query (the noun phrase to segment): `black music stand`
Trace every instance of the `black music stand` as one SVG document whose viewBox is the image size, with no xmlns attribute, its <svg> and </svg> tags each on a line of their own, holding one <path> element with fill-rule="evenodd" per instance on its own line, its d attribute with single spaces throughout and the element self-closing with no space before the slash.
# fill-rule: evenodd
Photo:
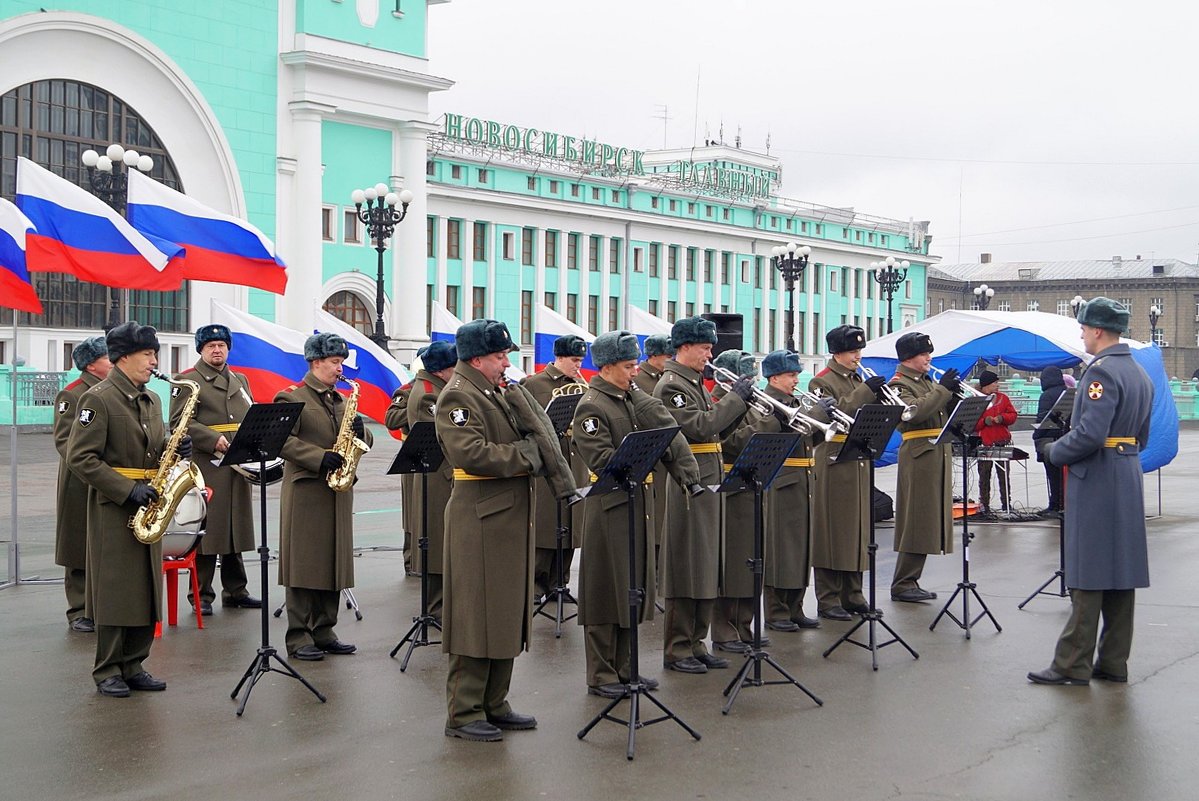
<svg viewBox="0 0 1199 801">
<path fill-rule="evenodd" d="M 236 699 L 244 684 L 246 688 L 236 711 L 237 716 L 242 716 L 250 694 L 260 678 L 271 671 L 297 679 L 323 703 L 327 698 L 285 661 L 269 643 L 269 630 L 267 516 L 266 462 L 276 458 L 294 427 L 303 408 L 303 403 L 264 403 L 251 406 L 241 423 L 220 464 L 223 468 L 235 465 L 259 463 L 260 515 L 260 545 L 258 549 L 261 573 L 261 643 L 256 655 L 231 694 L 231 699 Z M 281 669 L 271 665 L 272 658 L 280 665 Z"/>
<path fill-rule="evenodd" d="M 441 448 L 436 436 L 435 423 L 423 421 L 412 426 L 393 462 L 386 474 L 420 474 L 421 500 L 421 532 L 418 543 L 421 559 L 420 582 L 421 591 L 420 614 L 412 618 L 413 624 L 389 654 L 392 659 L 407 641 L 409 646 L 401 663 L 401 673 L 405 670 L 415 647 L 441 644 L 440 641 L 429 641 L 428 630 L 431 626 L 441 631 L 441 624 L 429 613 L 428 582 L 428 551 L 429 547 L 428 524 L 428 474 L 439 469 L 444 459 Z"/>
<path fill-rule="evenodd" d="M 1059 550 L 1059 564 L 1054 573 L 1017 606 L 1020 610 L 1038 595 L 1048 595 L 1061 598 L 1068 597 L 1068 590 L 1065 581 L 1065 511 L 1067 503 L 1065 489 L 1066 473 L 1064 466 L 1057 468 L 1063 472 L 1061 496 L 1061 509 L 1058 516 Z M 1067 388 L 1042 421 L 1036 429 L 1059 429 L 1064 433 L 1069 430 L 1069 421 L 1072 411 L 1076 388 Z M 1058 592 L 1046 590 L 1055 580 L 1059 582 Z"/>
<path fill-rule="evenodd" d="M 762 647 L 761 627 L 762 623 L 761 604 L 764 574 L 764 534 L 763 513 L 764 495 L 802 435 L 794 432 L 756 433 L 748 441 L 716 491 L 730 494 L 745 491 L 752 491 L 754 495 L 754 550 L 752 559 L 747 560 L 747 566 L 753 573 L 754 598 L 753 641 L 741 668 L 722 692 L 729 699 L 721 711 L 727 716 L 742 689 L 747 686 L 757 687 L 775 684 L 793 684 L 821 706 L 823 702 L 774 660 Z M 761 666 L 764 661 L 782 676 L 783 680 L 763 680 Z"/>
<path fill-rule="evenodd" d="M 568 603 L 577 605 L 577 601 L 570 593 L 564 567 L 565 541 L 568 536 L 572 536 L 572 526 L 568 523 L 570 510 L 564 510 L 564 501 L 558 498 L 556 506 L 555 559 L 556 564 L 555 587 L 546 594 L 534 610 L 533 616 L 541 615 L 555 619 L 555 637 L 560 639 L 562 632 L 562 622 L 577 618 L 577 612 L 564 617 L 564 605 Z M 557 435 L 562 438 L 571 426 L 575 410 L 584 393 L 554 396 L 545 410 Z M 544 609 L 552 602 L 556 605 L 556 613 L 552 615 Z"/>
<path fill-rule="evenodd" d="M 875 460 L 885 450 L 891 435 L 901 418 L 903 409 L 897 405 L 885 404 L 868 404 L 860 408 L 834 463 L 853 461 L 865 461 L 868 466 L 868 486 L 873 487 L 875 476 Z M 848 642 L 871 652 L 873 670 L 878 671 L 877 653 L 882 647 L 898 642 L 917 660 L 919 655 L 883 618 L 876 606 L 876 583 L 877 549 L 874 516 L 871 510 L 869 528 L 868 561 L 870 576 L 868 592 L 868 611 L 861 614 L 860 620 L 822 654 L 826 658 L 843 643 Z M 852 639 L 852 635 L 864 625 L 868 626 L 868 643 Z M 882 643 L 877 640 L 875 626 L 880 624 L 893 638 Z"/>
<path fill-rule="evenodd" d="M 607 704 L 576 736 L 581 740 L 602 720 L 608 720 L 628 727 L 626 759 L 634 760 L 635 734 L 638 729 L 671 719 L 698 741 L 702 737 L 649 692 L 639 673 L 639 609 L 645 599 L 645 588 L 638 586 L 635 504 L 642 483 L 680 430 L 678 425 L 630 433 L 626 435 L 606 466 L 599 473 L 596 482 L 582 491 L 591 499 L 616 491 L 624 491 L 627 495 L 627 526 L 629 569 L 628 578 L 628 593 L 630 632 L 630 671 L 623 695 Z M 640 717 L 640 700 L 643 696 L 663 712 L 661 716 L 643 722 Z M 630 699 L 629 719 L 621 719 L 609 713 L 625 698 Z M 647 530 L 646 546 L 652 548 L 652 532 Z"/>
<path fill-rule="evenodd" d="M 999 633 L 1002 629 L 978 592 L 975 583 L 970 580 L 969 569 L 969 544 L 973 537 L 969 531 L 968 516 L 966 512 L 966 490 L 969 481 L 970 441 L 977 423 L 991 402 L 990 396 L 975 396 L 971 395 L 959 401 L 934 444 L 942 446 L 952 439 L 960 445 L 963 483 L 963 503 L 961 519 L 962 535 L 962 578 L 955 590 L 929 627 L 933 630 L 944 615 L 964 629 L 967 640 L 971 638 L 971 627 L 985 616 L 990 618 Z M 963 603 L 963 614 L 960 619 L 948 610 L 960 593 Z M 970 618 L 970 598 L 972 594 L 983 610 L 975 617 Z"/>
</svg>

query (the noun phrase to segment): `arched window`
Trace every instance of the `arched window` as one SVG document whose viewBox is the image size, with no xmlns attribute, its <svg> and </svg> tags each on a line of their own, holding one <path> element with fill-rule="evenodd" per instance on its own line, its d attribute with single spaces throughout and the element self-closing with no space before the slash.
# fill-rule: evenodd
<svg viewBox="0 0 1199 801">
<path fill-rule="evenodd" d="M 360 297 L 355 293 L 343 290 L 333 294 L 323 305 L 324 310 L 368 336 L 374 332 L 373 314 Z"/>
<path fill-rule="evenodd" d="M 87 173 L 81 162 L 81 153 L 90 148 L 102 152 L 112 141 L 152 157 L 155 164 L 149 176 L 182 192 L 175 165 L 142 115 L 106 90 L 84 83 L 66 80 L 41 80 L 15 88 L 0 96 L 0 195 L 15 201 L 17 156 L 24 156 L 81 187 L 88 189 Z M 108 288 L 85 282 L 66 274 L 36 273 L 31 275 L 45 312 L 41 315 L 21 314 L 21 325 L 99 330 L 107 321 Z M 176 292 L 129 291 L 127 318 L 167 331 L 190 331 L 188 312 L 188 289 L 186 284 Z M 12 324 L 11 309 L 0 310 L 0 323 Z"/>
</svg>

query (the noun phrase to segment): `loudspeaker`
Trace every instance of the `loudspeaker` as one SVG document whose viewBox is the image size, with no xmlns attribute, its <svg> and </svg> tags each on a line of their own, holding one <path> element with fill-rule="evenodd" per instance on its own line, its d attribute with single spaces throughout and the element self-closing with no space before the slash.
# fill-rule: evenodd
<svg viewBox="0 0 1199 801">
<path fill-rule="evenodd" d="M 699 315 L 701 318 L 715 323 L 718 340 L 717 344 L 713 346 L 712 353 L 713 358 L 727 350 L 743 350 L 743 315 L 728 313 L 707 313 Z"/>
</svg>

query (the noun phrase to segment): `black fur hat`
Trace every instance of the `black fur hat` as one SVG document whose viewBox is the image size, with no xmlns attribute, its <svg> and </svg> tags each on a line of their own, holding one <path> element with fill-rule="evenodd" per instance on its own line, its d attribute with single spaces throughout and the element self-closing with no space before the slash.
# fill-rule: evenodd
<svg viewBox="0 0 1199 801">
<path fill-rule="evenodd" d="M 508 327 L 501 321 L 489 319 L 477 319 L 463 325 L 456 331 L 456 346 L 459 360 L 463 361 L 501 351 L 508 352 L 519 350 L 512 340 Z"/>
<path fill-rule="evenodd" d="M 553 347 L 553 352 L 555 357 L 583 357 L 586 355 L 587 343 L 582 337 L 572 334 L 558 337 L 555 341 Z"/>
<path fill-rule="evenodd" d="M 230 329 L 226 326 L 218 324 L 214 324 L 201 327 L 195 333 L 195 348 L 197 353 L 201 352 L 205 344 L 214 341 L 224 341 L 231 350 L 232 346 L 232 335 Z"/>
<path fill-rule="evenodd" d="M 896 340 L 896 352 L 899 361 L 903 361 L 924 353 L 934 353 L 934 348 L 931 340 L 927 335 L 920 332 L 913 331 L 904 334 Z"/>
<path fill-rule="evenodd" d="M 658 334 L 647 336 L 644 343 L 644 350 L 646 358 L 660 355 L 673 356 L 675 352 L 674 348 L 671 344 L 671 340 L 668 335 Z"/>
<path fill-rule="evenodd" d="M 734 349 L 721 352 L 714 360 L 714 364 L 740 376 L 755 376 L 758 372 L 756 361 L 752 353 Z"/>
<path fill-rule="evenodd" d="M 1130 314 L 1127 308 L 1122 304 L 1107 297 L 1096 297 L 1085 303 L 1078 312 L 1077 319 L 1081 325 L 1108 330 L 1120 334 L 1125 333 L 1128 329 Z"/>
<path fill-rule="evenodd" d="M 348 346 L 343 338 L 335 333 L 327 332 L 322 332 L 313 335 L 306 340 L 304 348 L 305 359 L 309 362 L 319 359 L 337 357 L 348 358 L 349 354 Z"/>
<path fill-rule="evenodd" d="M 106 334 L 106 345 L 110 361 L 115 364 L 121 357 L 144 350 L 160 351 L 160 344 L 156 335 L 156 329 L 150 326 L 141 326 L 135 321 L 129 321 L 113 328 Z"/>
<path fill-rule="evenodd" d="M 771 352 L 762 360 L 762 375 L 767 378 L 784 373 L 791 372 L 801 373 L 803 369 L 799 361 L 798 353 L 784 349 Z"/>
<path fill-rule="evenodd" d="M 841 325 L 829 331 L 826 335 L 826 340 L 830 354 L 834 354 L 863 349 L 866 343 L 865 331 L 858 326 L 848 325 Z"/>
<path fill-rule="evenodd" d="M 453 367 L 458 361 L 457 349 L 453 343 L 442 341 L 434 341 L 426 348 L 421 356 L 422 363 L 427 371 L 434 373 Z"/>
</svg>

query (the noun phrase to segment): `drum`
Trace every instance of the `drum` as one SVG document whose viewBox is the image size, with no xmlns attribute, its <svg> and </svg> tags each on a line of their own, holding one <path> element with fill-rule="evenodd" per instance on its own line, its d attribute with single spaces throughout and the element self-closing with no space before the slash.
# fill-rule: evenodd
<svg viewBox="0 0 1199 801">
<path fill-rule="evenodd" d="M 284 461 L 281 457 L 266 462 L 266 484 L 270 485 L 281 481 L 284 473 Z M 249 463 L 241 465 L 236 465 L 232 468 L 241 474 L 257 487 L 260 483 L 259 478 L 260 471 L 258 463 Z"/>
<path fill-rule="evenodd" d="M 163 558 L 180 558 L 188 555 L 198 546 L 200 539 L 204 534 L 204 525 L 209 491 L 205 488 L 193 488 L 187 492 L 179 503 L 167 531 L 162 538 Z"/>
</svg>

